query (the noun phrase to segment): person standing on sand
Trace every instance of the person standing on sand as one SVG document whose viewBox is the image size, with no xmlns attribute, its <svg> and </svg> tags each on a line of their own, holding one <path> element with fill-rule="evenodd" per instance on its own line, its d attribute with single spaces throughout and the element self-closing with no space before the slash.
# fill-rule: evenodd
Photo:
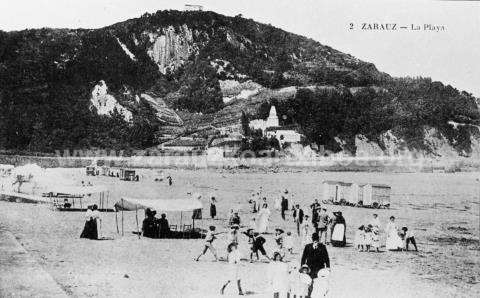
<svg viewBox="0 0 480 298">
<path fill-rule="evenodd" d="M 295 221 L 297 228 L 297 233 L 299 237 L 300 235 L 300 227 L 303 222 L 304 217 L 304 213 L 302 209 L 301 209 L 299 204 L 297 204 L 295 205 L 294 214 Z"/>
<path fill-rule="evenodd" d="M 387 235 L 386 242 L 386 248 L 387 250 L 396 251 L 401 250 L 403 247 L 403 242 L 399 235 L 399 230 L 395 222 L 395 217 L 391 216 L 389 222 L 386 227 L 385 231 Z"/>
<path fill-rule="evenodd" d="M 265 202 L 259 212 L 259 216 L 258 218 L 256 231 L 260 233 L 266 233 L 268 230 L 269 218 L 271 213 L 269 209 L 268 210 L 268 206 Z"/>
<path fill-rule="evenodd" d="M 85 216 L 85 220 L 86 220 L 84 228 L 80 236 L 80 238 L 85 238 L 93 240 L 97 240 L 99 239 L 98 232 L 98 222 L 100 222 L 101 221 L 100 216 L 97 205 L 95 203 L 92 207 L 89 206 L 86 212 Z"/>
<path fill-rule="evenodd" d="M 274 209 L 278 211 L 282 210 L 281 209 L 281 205 L 282 197 L 281 191 L 279 195 L 275 197 L 274 202 Z"/>
<path fill-rule="evenodd" d="M 332 246 L 339 247 L 345 247 L 346 245 L 346 223 L 341 211 L 333 212 L 334 218 L 332 221 L 331 234 L 331 241 Z"/>
<path fill-rule="evenodd" d="M 286 197 L 288 193 L 288 189 L 287 191 L 286 189 L 284 195 L 282 195 L 281 206 L 281 216 L 284 221 L 285 219 L 285 213 L 288 209 L 288 199 Z"/>
<path fill-rule="evenodd" d="M 287 295 L 289 283 L 289 269 L 287 264 L 282 261 L 281 253 L 275 252 L 272 259 L 273 261 L 268 266 L 268 277 L 270 278 L 271 292 L 273 293 L 273 297 L 276 298 L 286 297 Z"/>
<path fill-rule="evenodd" d="M 328 214 L 327 215 L 327 210 L 326 208 L 322 208 L 321 210 L 320 208 L 320 213 L 318 219 L 318 223 L 317 228 L 319 235 L 320 239 L 320 243 L 322 239 L 322 234 L 324 237 L 324 244 L 328 243 L 327 242 L 327 231 L 329 220 L 330 220 Z"/>
<path fill-rule="evenodd" d="M 311 216 L 312 224 L 316 224 L 314 223 L 318 222 L 318 210 L 320 210 L 320 206 L 321 207 L 318 201 L 318 199 L 316 199 L 313 201 L 315 202 L 310 205 L 312 217 Z"/>
<path fill-rule="evenodd" d="M 301 266 L 307 265 L 310 270 L 309 276 L 313 279 L 313 283 L 315 283 L 315 279 L 317 279 L 319 271 L 326 268 L 330 271 L 330 263 L 329 256 L 327 250 L 325 246 L 319 242 L 319 237 L 317 233 L 313 233 L 312 236 L 312 243 L 306 245 L 303 252 L 301 260 Z M 310 292 L 312 289 L 310 287 Z"/>
<path fill-rule="evenodd" d="M 216 213 L 216 202 L 217 202 L 215 197 L 213 195 L 210 200 L 210 215 L 212 219 L 215 219 L 217 211 Z"/>
<path fill-rule="evenodd" d="M 227 286 L 229 285 L 231 281 L 237 281 L 238 293 L 240 295 L 244 295 L 241 287 L 240 266 L 241 259 L 241 255 L 238 249 L 238 245 L 235 243 L 231 243 L 227 248 L 228 253 L 228 257 L 227 257 L 230 269 L 230 273 L 227 281 L 222 287 L 219 294 L 223 295 Z"/>
<path fill-rule="evenodd" d="M 215 261 L 218 261 L 216 250 L 213 245 L 214 240 L 216 239 L 216 235 L 220 234 L 222 233 L 215 233 L 216 227 L 214 226 L 210 226 L 205 238 L 205 243 L 204 248 L 202 252 L 196 259 L 196 261 L 199 261 L 200 257 L 204 255 L 207 251 L 208 250 L 210 250 L 214 256 L 215 257 Z"/>
</svg>

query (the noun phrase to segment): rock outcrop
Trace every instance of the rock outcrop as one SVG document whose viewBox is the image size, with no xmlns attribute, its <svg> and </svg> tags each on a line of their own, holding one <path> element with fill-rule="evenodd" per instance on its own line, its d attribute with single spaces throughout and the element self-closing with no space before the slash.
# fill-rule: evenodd
<svg viewBox="0 0 480 298">
<path fill-rule="evenodd" d="M 165 74 L 168 70 L 173 71 L 186 62 L 190 55 L 198 53 L 198 49 L 194 42 L 194 38 L 192 30 L 185 24 L 177 28 L 170 26 L 160 29 L 159 32 L 144 32 L 144 34 L 148 36 L 151 46 L 148 48 L 147 53 L 150 57 L 158 66 L 161 73 Z"/>
<path fill-rule="evenodd" d="M 101 80 L 94 88 L 91 94 L 92 96 L 90 100 L 93 106 L 96 110 L 99 115 L 111 115 L 115 109 L 122 115 L 127 122 L 130 122 L 132 119 L 132 113 L 127 109 L 120 104 L 118 102 L 113 95 L 108 94 L 108 88 L 105 81 Z"/>
</svg>

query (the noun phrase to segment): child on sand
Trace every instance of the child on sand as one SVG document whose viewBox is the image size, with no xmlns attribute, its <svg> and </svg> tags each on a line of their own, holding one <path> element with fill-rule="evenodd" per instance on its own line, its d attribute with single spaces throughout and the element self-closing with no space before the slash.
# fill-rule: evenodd
<svg viewBox="0 0 480 298">
<path fill-rule="evenodd" d="M 379 252 L 380 242 L 379 232 L 379 228 L 375 226 L 373 226 L 372 229 L 372 233 L 371 235 L 372 239 L 371 244 L 373 249 L 377 252 Z"/>
<path fill-rule="evenodd" d="M 240 268 L 241 255 L 239 251 L 236 243 L 231 243 L 228 247 L 227 249 L 228 253 L 228 261 L 230 268 L 230 274 L 227 281 L 222 287 L 220 291 L 221 294 L 223 295 L 226 288 L 232 280 L 237 282 L 238 291 L 239 295 L 243 295 L 243 292 L 241 286 L 241 278 L 239 272 Z"/>
<path fill-rule="evenodd" d="M 355 235 L 355 241 L 354 241 L 356 249 L 361 252 L 364 251 L 365 240 L 365 236 L 364 225 L 361 225 L 358 229 Z"/>
<path fill-rule="evenodd" d="M 270 280 L 271 289 L 274 298 L 286 297 L 287 295 L 289 282 L 289 272 L 287 263 L 282 262 L 282 258 L 279 253 L 275 252 L 273 256 L 273 262 L 270 263 L 268 272 L 270 272 L 268 276 Z"/>
<path fill-rule="evenodd" d="M 370 248 L 372 244 L 372 238 L 373 240 L 372 233 L 372 227 L 373 226 L 369 225 L 365 228 L 365 251 L 368 252 L 370 251 Z"/>
<path fill-rule="evenodd" d="M 414 235 L 411 231 L 409 231 L 407 227 L 402 227 L 403 233 L 404 233 L 405 249 L 407 252 L 409 249 L 409 245 L 410 243 L 414 245 L 415 251 L 418 251 Z"/>
<path fill-rule="evenodd" d="M 280 256 L 280 260 L 283 261 L 283 259 L 285 256 L 285 249 L 283 243 L 284 243 L 284 239 L 283 236 L 284 232 L 282 229 L 278 228 L 276 228 L 275 231 L 275 237 L 276 247 L 274 251 L 274 256 L 277 252 Z"/>
<path fill-rule="evenodd" d="M 216 234 L 217 235 L 222 233 L 215 233 L 216 227 L 214 226 L 210 226 L 205 238 L 205 245 L 203 251 L 196 259 L 196 261 L 199 261 L 200 257 L 204 255 L 207 251 L 208 250 L 210 250 L 214 256 L 216 261 L 218 261 L 218 259 L 216 251 L 214 247 L 213 246 L 213 242 L 216 238 Z"/>
<path fill-rule="evenodd" d="M 303 298 L 309 297 L 309 294 L 310 288 L 312 284 L 312 279 L 309 274 L 310 270 L 308 266 L 303 264 L 298 273 L 294 278 L 294 285 L 290 297 Z"/>
<path fill-rule="evenodd" d="M 293 248 L 294 240 L 292 235 L 290 231 L 288 231 L 286 236 L 284 237 L 283 246 L 287 252 L 288 251 L 291 254 L 293 254 Z"/>
</svg>

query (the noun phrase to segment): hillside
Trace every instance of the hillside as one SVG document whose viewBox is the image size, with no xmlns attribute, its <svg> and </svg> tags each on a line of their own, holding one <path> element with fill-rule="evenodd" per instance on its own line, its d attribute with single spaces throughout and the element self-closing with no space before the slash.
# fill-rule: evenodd
<svg viewBox="0 0 480 298">
<path fill-rule="evenodd" d="M 276 104 L 284 124 L 297 124 L 310 142 L 325 146 L 330 150 L 356 153 L 359 148 L 371 147 L 384 152 L 394 153 L 400 149 L 418 150 L 433 155 L 443 155 L 442 146 L 459 155 L 470 156 L 478 144 L 480 115 L 476 100 L 472 95 L 426 78 L 394 78 L 377 70 L 373 64 L 364 62 L 310 39 L 241 17 L 228 17 L 211 12 L 159 11 L 99 29 L 40 29 L 9 32 L 0 32 L 0 149 L 51 152 L 56 149 L 79 148 L 140 149 L 156 145 L 163 136 L 181 134 L 200 127 L 236 123 L 244 111 L 250 118 L 265 117 L 271 103 Z"/>
</svg>

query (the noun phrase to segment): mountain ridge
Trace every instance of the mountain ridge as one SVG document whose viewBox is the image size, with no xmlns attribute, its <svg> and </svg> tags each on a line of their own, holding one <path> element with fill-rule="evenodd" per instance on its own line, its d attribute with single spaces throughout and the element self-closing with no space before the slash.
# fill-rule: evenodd
<svg viewBox="0 0 480 298">
<path fill-rule="evenodd" d="M 343 139 L 349 151 L 356 152 L 355 142 L 357 135 L 365 135 L 369 140 L 380 143 L 381 135 L 389 131 L 405 141 L 405 148 L 422 150 L 429 154 L 436 154 L 425 142 L 425 127 L 435 128 L 460 155 L 470 156 L 479 131 L 468 125 L 478 125 L 480 117 L 474 96 L 426 78 L 395 78 L 377 70 L 374 64 L 363 61 L 306 37 L 238 16 L 228 17 L 212 12 L 160 11 L 97 29 L 38 29 L 6 32 L 0 31 L 0 88 L 1 114 L 0 147 L 7 149 L 30 149 L 40 151 L 79 147 L 144 148 L 157 144 L 161 135 L 167 132 L 178 134 L 203 124 L 239 120 L 243 111 L 251 118 L 265 117 L 265 107 L 273 102 L 286 117 L 285 124 L 297 123 L 310 142 L 325 145 L 336 151 L 346 149 L 334 139 Z M 96 107 L 92 92 L 102 79 L 113 101 L 101 101 L 105 105 Z M 238 91 L 228 93 L 224 87 L 230 81 L 238 83 Z M 287 96 L 277 91 L 294 87 L 296 91 Z M 122 106 L 133 116 L 126 122 Z M 98 107 L 105 108 L 107 102 L 109 109 L 100 116 Z M 449 121 L 467 124 L 453 128 Z"/>
</svg>

